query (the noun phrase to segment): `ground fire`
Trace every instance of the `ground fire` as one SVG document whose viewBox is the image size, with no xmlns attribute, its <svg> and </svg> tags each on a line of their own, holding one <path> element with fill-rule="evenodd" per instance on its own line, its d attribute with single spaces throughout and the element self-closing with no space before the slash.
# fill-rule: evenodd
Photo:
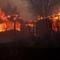
<svg viewBox="0 0 60 60">
<path fill-rule="evenodd" d="M 3 32 L 12 30 L 16 29 L 15 30 L 20 32 L 21 30 L 21 28 L 23 24 L 20 22 L 19 17 L 18 15 L 14 15 L 13 13 L 14 17 L 12 19 L 11 16 L 13 15 L 6 15 L 6 14 L 0 7 L 0 32 Z M 60 21 L 59 17 L 60 19 L 60 16 L 56 15 L 58 16 L 54 16 L 51 18 L 53 23 L 52 24 L 52 30 L 54 31 L 58 31 L 59 30 L 60 32 L 60 22 L 58 22 L 58 19 Z M 25 24 L 25 27 L 28 27 L 26 28 L 30 27 L 30 29 L 34 28 L 34 20 L 27 20 L 27 24 Z M 44 19 L 44 17 L 40 18 L 42 17 L 37 17 L 37 21 L 41 20 L 45 20 Z M 15 29 L 14 27 L 15 24 Z M 49 16 L 49 18 L 50 18 L 50 17 Z M 58 30 L 58 28 L 59 28 L 59 29 Z M 33 30 L 32 29 L 32 31 L 33 31 Z M 42 18 L 43 18 L 43 19 L 42 19 Z"/>
<path fill-rule="evenodd" d="M 10 18 L 10 16 L 6 16 L 5 12 L 1 10 L 1 7 L 0 10 L 0 32 L 2 32 L 12 30 L 14 29 L 14 22 L 11 20 L 11 21 L 7 18 Z M 16 28 L 15 29 L 18 31 L 20 31 L 20 24 L 17 20 L 16 23 Z"/>
</svg>

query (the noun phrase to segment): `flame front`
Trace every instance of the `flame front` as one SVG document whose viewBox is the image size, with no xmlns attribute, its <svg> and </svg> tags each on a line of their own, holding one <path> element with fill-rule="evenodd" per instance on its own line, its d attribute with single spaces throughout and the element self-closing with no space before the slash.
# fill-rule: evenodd
<svg viewBox="0 0 60 60">
<path fill-rule="evenodd" d="M 0 32 L 11 31 L 9 30 L 14 30 L 14 22 L 9 20 L 8 18 L 7 20 L 8 15 L 7 17 L 4 12 L 0 9 Z M 16 27 L 15 29 L 18 31 L 21 31 L 20 27 L 20 23 L 18 22 L 15 23 Z"/>
</svg>

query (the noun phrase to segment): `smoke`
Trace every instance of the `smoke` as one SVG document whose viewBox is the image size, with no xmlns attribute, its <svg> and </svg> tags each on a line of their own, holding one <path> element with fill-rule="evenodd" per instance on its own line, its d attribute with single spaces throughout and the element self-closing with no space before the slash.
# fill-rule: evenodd
<svg viewBox="0 0 60 60">
<path fill-rule="evenodd" d="M 1 3 L 3 4 L 0 4 L 2 6 L 1 7 L 5 8 L 6 10 L 5 6 L 6 7 L 8 2 L 9 2 L 13 5 L 11 6 L 16 6 L 18 11 L 23 19 L 32 18 L 33 16 L 33 11 L 31 3 L 29 0 L 0 0 L 0 3 Z"/>
<path fill-rule="evenodd" d="M 33 11 L 32 6 L 29 0 L 0 0 L 0 7 L 3 7 L 5 10 L 9 1 L 12 5 L 13 7 L 15 5 L 17 8 L 18 13 L 19 12 L 21 17 L 24 19 L 32 18 L 33 16 Z"/>
<path fill-rule="evenodd" d="M 32 6 L 29 0 L 17 0 L 19 1 L 15 0 L 12 0 L 15 5 L 16 5 L 19 12 L 22 18 L 26 19 L 34 17 L 33 16 L 33 11 Z"/>
</svg>

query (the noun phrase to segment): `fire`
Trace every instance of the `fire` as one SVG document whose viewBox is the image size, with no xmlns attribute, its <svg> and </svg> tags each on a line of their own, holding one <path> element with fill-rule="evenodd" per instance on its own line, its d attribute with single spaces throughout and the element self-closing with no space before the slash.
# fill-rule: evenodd
<svg viewBox="0 0 60 60">
<path fill-rule="evenodd" d="M 0 32 L 11 31 L 9 30 L 14 30 L 14 22 L 9 20 L 10 19 L 6 19 L 12 17 L 10 15 L 6 16 L 4 12 L 5 11 L 2 11 L 1 7 L 0 9 L 0 22 L 1 20 L 0 25 Z M 16 21 L 15 26 L 16 26 L 16 30 L 19 31 L 21 31 L 20 26 L 21 28 L 21 24 L 20 23 Z"/>
<path fill-rule="evenodd" d="M 37 20 L 41 20 L 44 19 L 42 16 L 37 16 Z"/>
<path fill-rule="evenodd" d="M 33 24 L 27 24 L 27 26 L 28 26 L 32 28 L 33 28 Z"/>
<path fill-rule="evenodd" d="M 54 21 L 58 20 L 58 18 L 59 17 L 55 16 L 51 19 Z"/>
<path fill-rule="evenodd" d="M 29 19 L 31 20 L 28 20 L 26 26 L 28 26 L 32 28 L 33 28 L 34 25 L 33 20 Z"/>
<path fill-rule="evenodd" d="M 57 14 L 60 15 L 60 12 Z"/>
<path fill-rule="evenodd" d="M 10 21 L 6 22 L 6 29 L 7 31 L 15 29 L 14 28 L 14 23 Z"/>
<path fill-rule="evenodd" d="M 6 28 L 5 30 L 5 23 L 1 23 L 3 24 L 0 24 L 0 32 L 5 32 Z"/>
<path fill-rule="evenodd" d="M 9 20 L 12 17 L 9 15 L 7 16 L 5 15 L 4 11 L 1 10 L 1 8 L 0 8 L 0 32 L 10 31 L 10 30 L 14 30 L 14 25 L 15 25 L 15 29 L 16 29 L 16 31 L 19 31 L 20 32 L 21 31 L 21 28 L 22 26 L 21 26 L 21 23 L 18 20 L 15 19 L 18 17 L 18 15 L 15 15 L 14 20 L 15 22 L 12 21 L 12 20 Z M 57 21 L 60 20 L 60 13 L 57 14 L 57 16 L 54 16 L 54 15 L 52 17 L 48 16 L 49 18 L 52 19 L 53 23 L 52 23 L 52 29 L 53 31 L 58 31 L 58 28 L 57 25 L 59 25 L 60 28 L 60 22 L 57 24 Z M 33 20 L 29 19 L 29 20 L 27 20 L 27 24 L 25 26 L 28 27 L 32 29 L 34 27 L 34 23 Z M 38 20 L 44 19 L 44 17 L 41 16 L 37 16 L 37 18 Z M 35 22 L 37 22 L 34 20 Z M 8 19 L 8 18 L 10 18 Z"/>
<path fill-rule="evenodd" d="M 52 30 L 55 31 L 57 31 L 56 22 L 53 22 L 52 26 Z"/>
<path fill-rule="evenodd" d="M 60 30 L 60 13 L 57 13 L 55 17 L 54 15 L 52 18 L 53 23 L 52 24 L 52 30 L 54 31 L 58 31 L 59 30 L 60 32 L 59 28 Z"/>
<path fill-rule="evenodd" d="M 60 11 L 57 15 L 59 20 L 60 20 Z"/>
<path fill-rule="evenodd" d="M 1 23 L 0 26 L 0 32 L 11 31 L 9 30 L 14 30 L 14 23 L 9 21 L 7 22 Z M 16 22 L 16 31 L 21 31 L 21 24 L 18 22 Z"/>
<path fill-rule="evenodd" d="M 21 24 L 18 22 L 16 22 L 16 29 L 17 31 L 21 31 Z"/>
</svg>

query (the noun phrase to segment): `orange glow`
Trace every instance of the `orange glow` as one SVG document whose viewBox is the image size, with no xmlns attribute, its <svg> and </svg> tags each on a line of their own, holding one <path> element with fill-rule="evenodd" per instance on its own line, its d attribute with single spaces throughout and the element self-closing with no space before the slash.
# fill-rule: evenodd
<svg viewBox="0 0 60 60">
<path fill-rule="evenodd" d="M 57 31 L 56 22 L 53 22 L 52 26 L 52 30 L 55 31 Z"/>
<path fill-rule="evenodd" d="M 59 13 L 56 15 L 60 15 L 60 11 Z"/>
<path fill-rule="evenodd" d="M 33 24 L 27 24 L 27 26 L 28 26 L 32 28 L 33 28 Z"/>
<path fill-rule="evenodd" d="M 58 19 L 57 15 L 56 17 L 54 17 L 55 20 L 59 20 Z"/>
<path fill-rule="evenodd" d="M 1 23 L 3 24 L 0 24 L 0 32 L 3 32 L 7 30 L 5 29 L 6 27 L 5 23 Z"/>
<path fill-rule="evenodd" d="M 7 31 L 14 30 L 14 22 L 8 20 L 7 18 L 8 18 L 12 17 L 10 15 L 6 16 L 4 12 L 5 11 L 2 11 L 1 7 L 0 9 L 0 18 L 2 22 L 0 24 L 0 32 Z M 21 24 L 19 22 L 16 22 L 15 26 L 16 24 L 16 29 L 17 31 L 21 31 L 20 26 L 21 28 Z M 15 20 L 17 16 L 18 15 L 16 15 Z"/>
<path fill-rule="evenodd" d="M 56 22 L 56 20 L 59 18 L 56 16 L 57 17 L 53 16 L 52 17 L 52 21 L 53 21 L 52 25 L 52 29 L 53 31 L 57 31 Z"/>
<path fill-rule="evenodd" d="M 1 23 L 0 26 L 0 32 L 3 32 L 7 30 L 7 31 L 14 30 L 14 23 L 9 21 L 7 22 Z M 16 22 L 16 31 L 21 31 L 21 24 L 18 22 Z"/>
<path fill-rule="evenodd" d="M 10 15 L 6 16 L 4 12 L 0 9 L 0 32 L 11 31 L 9 30 L 14 30 L 14 23 L 11 19 L 11 21 L 7 19 L 11 17 Z M 58 13 L 57 16 L 53 15 L 52 17 L 48 16 L 48 18 L 52 19 L 53 23 L 52 24 L 52 30 L 56 32 L 57 30 L 58 32 L 58 28 L 57 25 L 58 25 L 60 26 L 60 22 L 57 22 L 58 19 L 60 19 L 60 13 Z M 28 19 L 27 22 L 28 23 L 24 26 L 30 27 L 28 28 L 33 28 L 34 26 L 34 22 L 36 23 L 38 19 L 39 20 L 43 19 L 45 18 L 41 16 L 37 16 L 37 20 L 36 21 L 35 19 L 33 23 L 33 21 L 32 19 Z M 20 31 L 19 32 L 21 31 L 21 27 L 22 27 L 20 22 L 17 20 L 15 19 L 19 16 L 17 15 L 15 15 L 14 19 L 15 23 L 15 27 L 16 31 Z M 19 17 L 20 19 L 22 18 L 20 17 Z M 58 24 L 57 24 L 57 23 L 58 23 Z"/>
<path fill-rule="evenodd" d="M 53 17 L 52 20 L 54 21 L 58 20 L 58 19 L 57 15 L 56 17 Z"/>
<path fill-rule="evenodd" d="M 56 31 L 60 31 L 60 12 L 58 12 L 55 17 L 54 15 L 52 19 L 53 21 L 52 26 L 52 30 L 56 32 Z"/>
<path fill-rule="evenodd" d="M 40 20 L 42 18 L 39 16 L 37 16 L 37 20 Z"/>
<path fill-rule="evenodd" d="M 34 20 L 28 20 L 26 26 L 28 26 L 32 28 L 33 28 L 34 25 L 32 24 L 34 24 L 33 21 Z"/>
<path fill-rule="evenodd" d="M 9 30 L 13 30 L 14 28 L 14 23 L 9 21 L 7 22 L 6 23 L 6 28 L 9 32 Z"/>
<path fill-rule="evenodd" d="M 16 29 L 17 31 L 21 31 L 21 24 L 18 22 L 16 22 Z"/>
<path fill-rule="evenodd" d="M 60 12 L 56 15 L 58 15 L 58 19 L 60 20 Z"/>
<path fill-rule="evenodd" d="M 41 15 L 40 19 L 42 20 L 43 18 Z"/>
</svg>

